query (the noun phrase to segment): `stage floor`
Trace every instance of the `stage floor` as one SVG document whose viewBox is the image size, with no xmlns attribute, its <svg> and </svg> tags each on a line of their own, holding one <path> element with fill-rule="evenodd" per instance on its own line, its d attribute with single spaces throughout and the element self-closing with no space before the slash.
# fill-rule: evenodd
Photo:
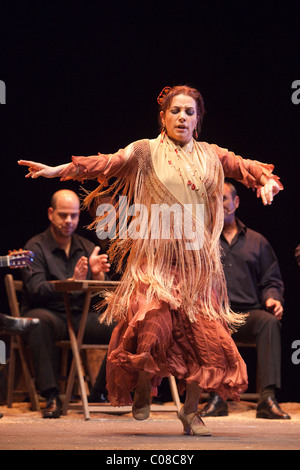
<svg viewBox="0 0 300 470">
<path fill-rule="evenodd" d="M 142 422 L 134 420 L 130 413 L 120 415 L 99 413 L 91 413 L 91 419 L 87 421 L 83 419 L 82 414 L 71 410 L 68 415 L 56 420 L 43 420 L 39 412 L 30 412 L 28 403 L 16 403 L 11 410 L 4 406 L 0 407 L 0 411 L 4 416 L 0 421 L 0 450 L 95 450 L 114 451 L 107 454 L 116 456 L 122 451 L 170 451 L 177 454 L 183 454 L 187 451 L 214 450 L 300 450 L 300 403 L 282 403 L 281 408 L 292 416 L 290 421 L 255 419 L 255 404 L 250 402 L 243 402 L 237 403 L 229 402 L 230 413 L 228 417 L 206 418 L 205 423 L 212 431 L 212 437 L 202 437 L 186 436 L 182 434 L 182 426 L 175 412 L 153 412 L 148 420 Z"/>
</svg>

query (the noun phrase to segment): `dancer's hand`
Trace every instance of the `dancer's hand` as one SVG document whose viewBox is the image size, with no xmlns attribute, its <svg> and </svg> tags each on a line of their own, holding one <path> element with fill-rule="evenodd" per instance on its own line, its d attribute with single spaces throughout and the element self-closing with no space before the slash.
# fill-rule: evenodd
<svg viewBox="0 0 300 470">
<path fill-rule="evenodd" d="M 273 201 L 274 196 L 279 193 L 280 190 L 282 189 L 278 183 L 274 179 L 270 178 L 262 187 L 257 190 L 257 197 L 261 197 L 262 201 L 264 205 L 270 205 Z"/>
<path fill-rule="evenodd" d="M 18 164 L 22 166 L 27 166 L 29 172 L 24 176 L 27 178 L 37 178 L 41 176 L 48 178 L 53 178 L 59 176 L 60 171 L 68 165 L 66 164 L 52 167 L 41 163 L 30 161 L 24 160 L 20 160 L 19 159 Z"/>
</svg>

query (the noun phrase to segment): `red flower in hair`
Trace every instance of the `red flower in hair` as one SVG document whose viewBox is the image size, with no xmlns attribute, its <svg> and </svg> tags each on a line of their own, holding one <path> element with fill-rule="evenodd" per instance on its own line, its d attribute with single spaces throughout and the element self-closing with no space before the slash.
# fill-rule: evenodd
<svg viewBox="0 0 300 470">
<path fill-rule="evenodd" d="M 163 100 L 167 94 L 171 91 L 171 87 L 167 87 L 169 86 L 165 87 L 164 87 L 162 91 L 160 93 L 157 99 L 158 104 L 161 105 L 163 101 Z"/>
</svg>

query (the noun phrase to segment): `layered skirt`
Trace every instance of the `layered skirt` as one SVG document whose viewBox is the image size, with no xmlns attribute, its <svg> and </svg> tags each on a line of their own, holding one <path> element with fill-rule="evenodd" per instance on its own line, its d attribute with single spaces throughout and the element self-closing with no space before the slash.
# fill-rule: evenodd
<svg viewBox="0 0 300 470">
<path fill-rule="evenodd" d="M 151 378 L 152 390 L 152 395 L 157 397 L 157 389 L 163 378 L 172 375 L 177 378 L 179 395 L 184 393 L 187 383 L 195 382 L 205 392 L 215 391 L 224 399 L 228 398 L 239 401 L 239 395 L 247 389 L 248 384 L 246 366 L 238 351 L 227 326 L 220 321 L 202 317 L 200 310 L 196 320 L 191 322 L 182 310 L 171 310 L 167 303 L 157 300 L 147 303 L 145 296 L 141 294 L 132 298 L 127 318 L 120 320 L 113 332 L 109 348 L 107 366 L 107 387 L 109 399 L 113 406 L 124 406 L 132 404 L 132 397 L 131 392 L 135 389 L 140 371 L 146 371 Z"/>
</svg>

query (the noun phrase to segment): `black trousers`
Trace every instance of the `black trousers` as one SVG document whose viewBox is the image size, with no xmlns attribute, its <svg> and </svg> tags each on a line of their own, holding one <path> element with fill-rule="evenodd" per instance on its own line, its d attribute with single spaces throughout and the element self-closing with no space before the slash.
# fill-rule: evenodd
<svg viewBox="0 0 300 470">
<path fill-rule="evenodd" d="M 249 316 L 246 323 L 240 327 L 238 331 L 232 336 L 235 341 L 240 341 L 252 343 L 255 342 L 257 349 L 257 362 L 259 370 L 259 376 L 260 386 L 262 390 L 268 386 L 274 385 L 278 388 L 281 388 L 281 326 L 280 322 L 275 316 L 268 312 L 263 310 L 249 310 Z"/>
<path fill-rule="evenodd" d="M 39 308 L 30 310 L 26 313 L 26 317 L 40 318 L 40 324 L 29 333 L 25 339 L 30 349 L 34 365 L 37 385 L 38 389 L 42 396 L 44 391 L 54 388 L 58 388 L 58 384 L 57 380 L 59 359 L 59 351 L 55 344 L 57 341 L 69 339 L 67 325 L 66 315 L 45 309 Z M 108 344 L 114 327 L 99 323 L 99 313 L 92 311 L 88 314 L 86 327 L 83 342 L 87 344 Z M 80 321 L 80 315 L 73 315 L 73 323 L 75 332 L 77 333 Z"/>
</svg>

